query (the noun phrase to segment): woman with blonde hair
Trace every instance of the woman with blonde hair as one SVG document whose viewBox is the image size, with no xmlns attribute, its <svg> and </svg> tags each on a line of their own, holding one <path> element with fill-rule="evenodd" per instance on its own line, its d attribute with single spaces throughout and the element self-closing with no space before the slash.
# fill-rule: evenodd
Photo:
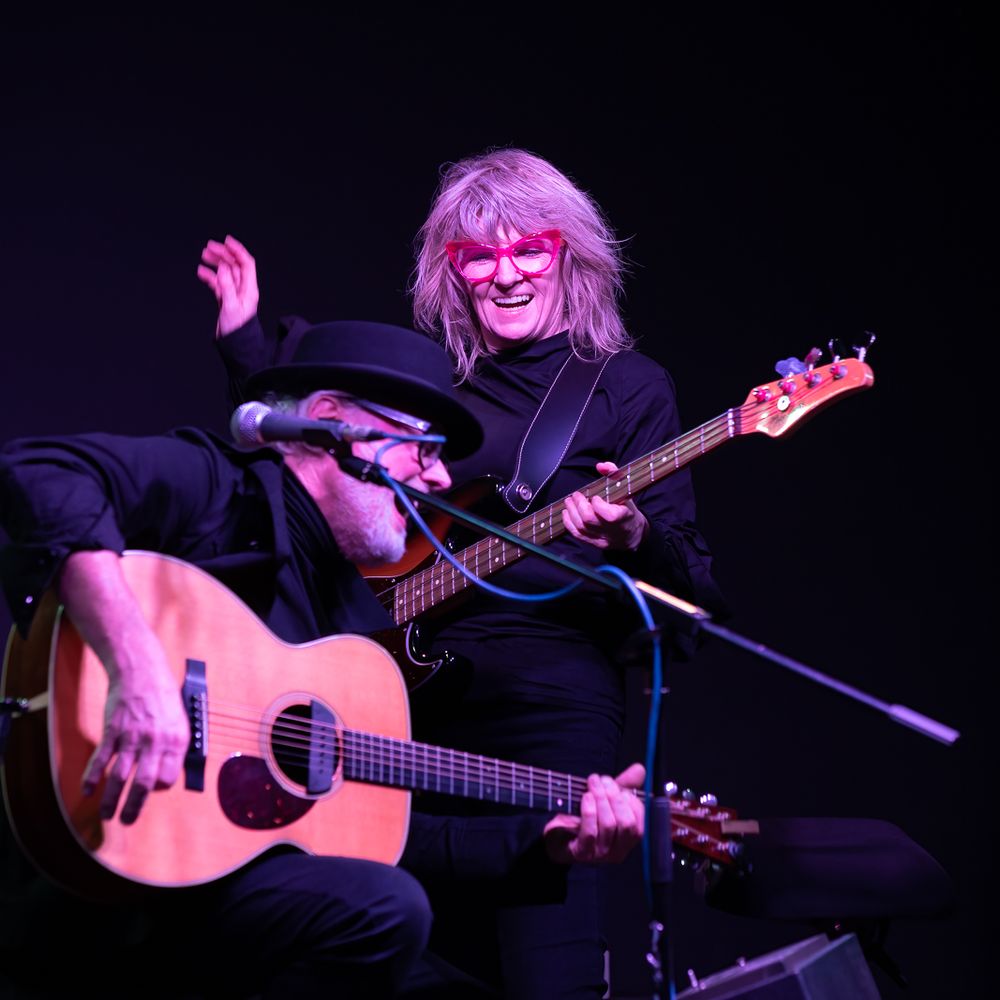
<svg viewBox="0 0 1000 1000">
<path fill-rule="evenodd" d="M 702 605 L 719 606 L 707 548 L 696 529 L 690 475 L 682 469 L 623 505 L 583 497 L 581 487 L 676 437 L 681 430 L 671 379 L 659 365 L 634 350 L 619 309 L 623 269 L 621 245 L 595 201 L 552 164 L 522 149 L 497 149 L 447 167 L 421 233 L 412 290 L 416 325 L 441 336 L 456 363 L 460 397 L 485 426 L 486 440 L 478 453 L 449 465 L 456 484 L 490 473 L 508 484 L 518 465 L 520 447 L 544 400 L 572 355 L 587 360 L 600 374 L 557 469 L 530 502 L 529 513 L 565 496 L 565 536 L 550 547 L 590 567 L 607 561 Z M 624 714 L 623 675 L 613 656 L 622 637 L 639 625 L 631 610 L 611 603 L 604 592 L 588 585 L 559 602 L 521 605 L 478 594 L 435 628 L 434 647 L 459 655 L 471 665 L 460 696 L 440 698 L 425 711 L 419 735 L 447 745 L 578 774 L 615 772 Z M 548 998 L 604 995 L 598 869 L 574 865 L 552 902 L 538 886 L 510 886 L 483 908 L 497 925 L 500 977 L 506 996 Z M 438 942 L 461 942 L 466 953 L 485 950 L 470 929 L 467 895 L 457 883 L 446 902 L 432 892 Z M 567 580 L 550 564 L 528 557 L 490 578 L 512 590 L 550 590 Z"/>
</svg>

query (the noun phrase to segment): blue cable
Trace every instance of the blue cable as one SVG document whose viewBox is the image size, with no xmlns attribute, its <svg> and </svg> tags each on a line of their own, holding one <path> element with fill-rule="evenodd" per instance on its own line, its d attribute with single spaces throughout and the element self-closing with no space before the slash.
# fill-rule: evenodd
<svg viewBox="0 0 1000 1000">
<path fill-rule="evenodd" d="M 662 659 L 661 640 L 645 597 L 626 573 L 616 566 L 607 564 L 599 567 L 597 571 L 616 576 L 636 602 L 646 627 L 650 630 L 653 649 L 650 705 L 646 745 L 644 795 L 651 816 L 654 807 L 653 790 L 653 780 L 661 705 L 662 679 Z M 651 863 L 651 824 L 647 823 L 642 842 L 642 863 L 644 886 L 648 905 L 652 913 L 653 901 Z M 667 972 L 669 999 L 673 1000 L 676 996 L 676 988 L 669 968 L 663 971 Z M 666 953 L 667 946 L 661 946 L 661 952 Z"/>
<path fill-rule="evenodd" d="M 636 603 L 645 625 L 651 631 L 653 647 L 650 707 L 647 732 L 645 764 L 646 771 L 644 785 L 645 800 L 650 811 L 653 807 L 653 776 L 659 721 L 662 684 L 662 658 L 660 637 L 655 630 L 655 624 L 644 595 L 639 591 L 631 577 L 618 567 L 605 564 L 596 570 L 619 578 Z M 642 841 L 642 862 L 644 882 L 648 905 L 652 906 L 652 883 L 650 851 L 649 824 L 647 824 L 647 832 Z"/>
<path fill-rule="evenodd" d="M 628 574 L 616 566 L 606 564 L 598 567 L 597 571 L 617 577 L 635 602 L 646 627 L 651 632 L 653 649 L 650 706 L 646 745 L 644 790 L 645 800 L 651 813 L 653 806 L 653 779 L 661 702 L 662 680 L 662 660 L 661 641 L 645 597 Z M 406 494 L 394 479 L 387 477 L 390 486 L 410 516 L 440 554 L 474 584 L 494 595 L 522 602 L 538 602 L 556 599 L 570 593 L 582 582 L 578 580 L 558 590 L 536 595 L 521 594 L 498 587 L 474 575 L 462 564 L 438 541 Z M 644 885 L 648 906 L 652 909 L 653 903 L 651 862 L 650 826 L 648 822 L 642 841 L 642 864 Z M 438 435 L 391 435 L 392 441 L 377 450 L 375 461 L 380 464 L 382 455 L 387 449 L 408 441 L 443 441 Z M 670 1000 L 676 998 L 676 989 L 671 977 L 668 983 Z"/>
<path fill-rule="evenodd" d="M 578 587 L 582 581 L 578 580 L 556 590 L 538 594 L 523 594 L 497 586 L 477 576 L 461 563 L 441 544 L 425 522 L 407 495 L 391 477 L 387 477 L 390 486 L 410 516 L 441 556 L 473 583 L 488 593 L 507 599 L 529 603 L 537 603 L 557 599 L 567 595 Z M 376 463 L 381 464 L 381 456 L 387 449 L 406 441 L 436 441 L 440 439 L 437 435 L 418 436 L 408 435 L 392 435 L 392 442 L 381 447 L 377 452 L 375 458 Z"/>
</svg>

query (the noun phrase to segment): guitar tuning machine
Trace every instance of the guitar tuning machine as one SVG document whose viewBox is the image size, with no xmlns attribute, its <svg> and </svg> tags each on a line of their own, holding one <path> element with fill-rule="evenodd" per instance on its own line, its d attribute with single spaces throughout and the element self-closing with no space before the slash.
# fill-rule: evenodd
<svg viewBox="0 0 1000 1000">
<path fill-rule="evenodd" d="M 831 338 L 828 342 L 828 349 L 834 364 L 838 362 L 845 352 L 842 341 L 838 338 Z"/>
<path fill-rule="evenodd" d="M 861 343 L 852 345 L 852 349 L 855 353 L 859 361 L 863 362 L 868 351 L 874 343 L 876 339 L 876 334 L 871 331 L 864 331 L 863 342 Z"/>
<path fill-rule="evenodd" d="M 805 375 L 806 384 L 812 386 L 818 380 L 812 380 L 811 375 L 817 362 L 822 355 L 822 349 L 814 347 L 807 354 L 804 359 L 800 360 L 793 357 L 782 360 L 776 363 L 775 370 L 782 378 L 783 382 L 790 382 L 795 375 Z M 787 391 L 782 385 L 782 392 Z"/>
</svg>

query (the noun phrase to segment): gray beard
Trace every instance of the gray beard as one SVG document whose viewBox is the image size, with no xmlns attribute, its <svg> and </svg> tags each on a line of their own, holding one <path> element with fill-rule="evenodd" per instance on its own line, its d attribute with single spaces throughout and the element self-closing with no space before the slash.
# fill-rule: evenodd
<svg viewBox="0 0 1000 1000">
<path fill-rule="evenodd" d="M 393 563 L 402 558 L 406 547 L 406 533 L 397 526 L 394 494 L 387 488 L 361 482 L 345 475 L 341 483 L 340 495 L 335 520 L 331 527 L 335 539 L 344 556 L 354 563 L 367 564 Z"/>
</svg>

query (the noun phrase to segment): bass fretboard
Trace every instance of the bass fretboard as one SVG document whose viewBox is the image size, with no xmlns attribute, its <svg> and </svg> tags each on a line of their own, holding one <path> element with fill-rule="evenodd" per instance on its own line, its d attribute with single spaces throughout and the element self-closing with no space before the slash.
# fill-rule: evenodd
<svg viewBox="0 0 1000 1000">
<path fill-rule="evenodd" d="M 730 410 L 663 446 L 631 462 L 613 474 L 593 482 L 579 491 L 589 498 L 600 496 L 609 502 L 621 503 L 670 475 L 725 442 L 742 433 L 742 407 Z M 378 595 L 379 599 L 398 625 L 402 625 L 466 589 L 471 583 L 468 577 L 447 561 L 442 560 L 401 580 Z M 526 554 L 526 549 L 495 536 L 488 536 L 455 554 L 455 559 L 476 577 L 482 579 L 516 562 Z M 566 505 L 563 498 L 506 527 L 511 534 L 538 545 L 546 544 L 566 533 L 561 515 Z"/>
</svg>

